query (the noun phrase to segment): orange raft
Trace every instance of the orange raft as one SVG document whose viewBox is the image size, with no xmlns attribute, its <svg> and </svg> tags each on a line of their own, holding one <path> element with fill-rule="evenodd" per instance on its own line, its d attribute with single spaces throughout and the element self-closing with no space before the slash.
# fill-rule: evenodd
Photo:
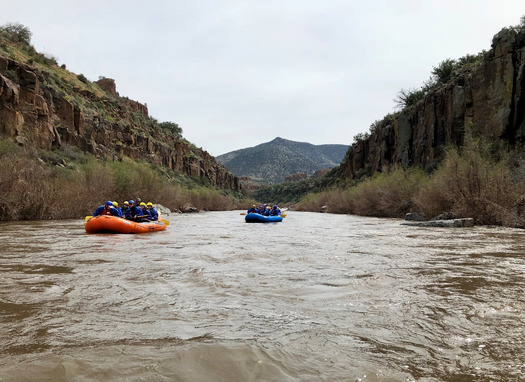
<svg viewBox="0 0 525 382">
<path fill-rule="evenodd" d="M 140 223 L 109 215 L 101 215 L 91 218 L 85 225 L 85 229 L 87 233 L 111 233 L 134 234 L 146 233 L 165 230 L 168 226 L 166 225 L 155 222 Z"/>
</svg>

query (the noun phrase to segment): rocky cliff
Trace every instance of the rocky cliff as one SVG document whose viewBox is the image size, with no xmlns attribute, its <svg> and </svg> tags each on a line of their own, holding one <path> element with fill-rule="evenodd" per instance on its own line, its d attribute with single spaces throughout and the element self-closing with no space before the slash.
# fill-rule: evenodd
<svg viewBox="0 0 525 382">
<path fill-rule="evenodd" d="M 49 67 L 33 65 L 0 55 L 0 135 L 7 137 L 21 144 L 48 150 L 66 144 L 75 146 L 100 158 L 111 160 L 120 160 L 125 157 L 144 160 L 191 176 L 208 179 L 210 184 L 225 189 L 240 190 L 240 181 L 205 151 L 197 148 L 177 135 L 161 129 L 154 119 L 148 116 L 148 110 L 145 105 L 118 95 L 113 79 L 103 78 L 96 83 L 91 83 L 81 75 L 77 76 L 52 63 Z"/>
<path fill-rule="evenodd" d="M 523 149 L 525 141 L 525 31 L 512 28 L 506 28 L 493 37 L 492 45 L 481 65 L 469 70 L 465 70 L 452 82 L 429 93 L 417 104 L 381 121 L 367 139 L 356 142 L 349 149 L 341 165 L 341 176 L 354 179 L 362 174 L 370 174 L 394 163 L 399 163 L 406 167 L 414 165 L 433 166 L 440 158 L 445 147 L 449 145 L 463 145 L 466 128 L 475 134 L 483 134 L 494 139 L 505 139 L 519 150 Z"/>
</svg>

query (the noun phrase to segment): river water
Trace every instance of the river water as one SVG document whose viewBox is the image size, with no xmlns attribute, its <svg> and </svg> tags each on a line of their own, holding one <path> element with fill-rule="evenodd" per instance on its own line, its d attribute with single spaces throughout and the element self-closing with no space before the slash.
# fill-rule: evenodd
<svg viewBox="0 0 525 382">
<path fill-rule="evenodd" d="M 426 228 L 403 226 L 400 220 L 325 214 L 290 212 L 282 223 L 246 224 L 240 211 L 171 215 L 168 230 L 144 235 L 87 235 L 80 220 L 1 223 L 0 233 L 0 381 L 438 381 L 492 381 L 525 380 L 525 230 L 485 227 L 463 228 Z"/>
</svg>

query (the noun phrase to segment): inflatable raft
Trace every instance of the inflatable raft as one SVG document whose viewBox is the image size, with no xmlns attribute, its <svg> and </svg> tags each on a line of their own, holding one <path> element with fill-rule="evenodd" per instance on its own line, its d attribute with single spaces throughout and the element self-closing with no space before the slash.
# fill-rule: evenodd
<svg viewBox="0 0 525 382">
<path fill-rule="evenodd" d="M 167 225 L 163 224 L 159 224 L 156 222 L 150 222 L 140 223 L 124 219 L 119 217 L 107 215 L 101 215 L 89 219 L 85 226 L 86 233 L 111 233 L 134 234 L 146 233 L 166 230 Z"/>
<path fill-rule="evenodd" d="M 280 222 L 283 220 L 282 216 L 266 216 L 256 213 L 250 213 L 245 216 L 245 222 L 250 223 L 261 223 L 276 222 Z"/>
</svg>

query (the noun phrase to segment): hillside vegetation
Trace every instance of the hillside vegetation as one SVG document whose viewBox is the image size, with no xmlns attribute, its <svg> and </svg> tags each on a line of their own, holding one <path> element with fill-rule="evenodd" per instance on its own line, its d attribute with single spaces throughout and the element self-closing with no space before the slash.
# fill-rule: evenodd
<svg viewBox="0 0 525 382">
<path fill-rule="evenodd" d="M 423 212 L 428 219 L 448 210 L 459 217 L 475 217 L 477 224 L 500 225 L 525 228 L 525 160 L 523 156 L 511 155 L 507 147 L 495 148 L 492 142 L 467 137 L 465 145 L 460 149 L 453 147 L 449 148 L 437 170 L 429 174 L 417 166 L 405 169 L 398 165 L 393 166 L 370 177 L 364 177 L 348 188 L 332 188 L 304 196 L 294 208 L 305 211 L 320 211 L 324 207 L 325 212 L 344 213 L 368 216 L 401 218 L 408 212 L 414 211 Z"/>
<path fill-rule="evenodd" d="M 278 137 L 273 140 L 256 146 L 234 151 L 219 156 L 215 158 L 237 176 L 247 176 L 261 183 L 272 184 L 284 181 L 287 176 L 300 173 L 305 173 L 310 176 L 318 170 L 333 168 L 341 162 L 348 148 L 347 145 L 336 144 L 314 145 L 309 143 L 292 141 Z"/>
<path fill-rule="evenodd" d="M 31 31 L 21 24 L 6 24 L 0 28 L 0 169 L 0 220 L 72 218 L 84 216 L 106 200 L 121 201 L 137 197 L 164 205 L 175 210 L 192 206 L 202 209 L 231 209 L 243 205 L 245 197 L 241 192 L 238 179 L 206 152 L 184 139 L 182 128 L 172 121 L 160 122 L 150 116 L 146 105 L 119 95 L 116 91 L 115 82 L 102 76 L 95 82 L 90 81 L 83 75 L 68 71 L 65 64 L 59 65 L 56 58 L 37 52 L 31 44 Z"/>
<path fill-rule="evenodd" d="M 93 155 L 85 153 L 72 146 L 63 146 L 52 151 L 45 151 L 23 148 L 9 140 L 0 139 L 0 195 L 0 220 L 31 220 L 77 218 L 92 214 L 93 210 L 107 200 L 117 201 L 120 205 L 125 200 L 140 198 L 144 201 L 159 203 L 175 211 L 184 211 L 192 207 L 209 210 L 226 210 L 246 207 L 249 202 L 235 194 L 222 190 L 218 190 L 199 183 L 199 179 L 186 176 L 184 174 L 166 173 L 166 169 L 157 167 L 145 162 L 131 160 L 111 162 L 97 160 Z"/>
</svg>

